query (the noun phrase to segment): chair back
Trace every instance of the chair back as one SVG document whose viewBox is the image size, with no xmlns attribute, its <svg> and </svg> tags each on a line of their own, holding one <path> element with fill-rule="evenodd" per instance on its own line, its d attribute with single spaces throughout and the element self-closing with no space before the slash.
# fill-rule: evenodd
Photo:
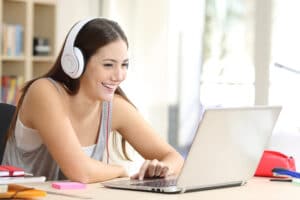
<svg viewBox="0 0 300 200">
<path fill-rule="evenodd" d="M 4 103 L 0 103 L 0 165 L 2 162 L 2 160 L 5 148 L 6 143 L 5 138 L 6 138 L 6 134 L 10 125 L 12 119 L 16 108 L 14 105 Z"/>
</svg>

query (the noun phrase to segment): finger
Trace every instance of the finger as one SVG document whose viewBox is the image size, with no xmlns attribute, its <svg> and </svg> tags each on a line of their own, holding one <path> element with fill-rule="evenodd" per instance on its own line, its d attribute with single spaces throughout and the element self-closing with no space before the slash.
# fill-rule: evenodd
<svg viewBox="0 0 300 200">
<path fill-rule="evenodd" d="M 154 159 L 155 160 L 152 160 L 149 164 L 147 171 L 147 175 L 150 177 L 156 176 L 155 175 L 156 171 L 156 167 L 158 163 L 158 160 Z"/>
<path fill-rule="evenodd" d="M 168 166 L 164 166 L 160 175 L 160 177 L 166 177 L 168 173 L 169 169 L 169 167 Z"/>
<path fill-rule="evenodd" d="M 137 173 L 133 175 L 129 178 L 132 179 L 138 179 L 139 175 L 139 173 Z"/>
<path fill-rule="evenodd" d="M 160 162 L 158 162 L 156 166 L 155 172 L 155 176 L 158 176 L 156 177 L 160 176 L 161 172 L 162 174 L 163 164 Z"/>
<path fill-rule="evenodd" d="M 146 160 L 143 164 L 141 168 L 140 167 L 139 176 L 139 180 L 143 180 L 144 177 L 149 165 L 150 161 L 148 160 Z"/>
</svg>

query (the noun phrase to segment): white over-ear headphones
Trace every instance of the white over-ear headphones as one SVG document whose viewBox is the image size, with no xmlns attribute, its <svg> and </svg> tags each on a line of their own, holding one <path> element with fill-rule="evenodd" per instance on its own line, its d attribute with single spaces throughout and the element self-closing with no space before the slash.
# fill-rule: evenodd
<svg viewBox="0 0 300 200">
<path fill-rule="evenodd" d="M 88 19 L 82 20 L 75 24 L 70 31 L 67 37 L 61 58 L 61 63 L 63 71 L 67 74 L 70 78 L 75 79 L 79 78 L 83 72 L 84 68 L 84 58 L 82 53 L 80 49 L 74 46 L 74 45 L 77 35 L 82 28 L 82 27 L 95 18 L 90 18 Z"/>
</svg>

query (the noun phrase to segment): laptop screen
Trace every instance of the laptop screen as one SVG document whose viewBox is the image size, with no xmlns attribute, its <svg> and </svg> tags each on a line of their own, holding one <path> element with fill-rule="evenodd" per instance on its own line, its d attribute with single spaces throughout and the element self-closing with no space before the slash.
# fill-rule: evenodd
<svg viewBox="0 0 300 200">
<path fill-rule="evenodd" d="M 255 106 L 251 107 L 221 108 L 212 108 L 206 109 L 198 128 L 181 173 L 178 180 L 178 185 L 187 188 L 195 188 L 228 183 L 240 181 L 245 181 L 252 177 L 255 171 L 264 150 L 267 146 L 277 119 L 281 110 L 279 106 Z"/>
</svg>

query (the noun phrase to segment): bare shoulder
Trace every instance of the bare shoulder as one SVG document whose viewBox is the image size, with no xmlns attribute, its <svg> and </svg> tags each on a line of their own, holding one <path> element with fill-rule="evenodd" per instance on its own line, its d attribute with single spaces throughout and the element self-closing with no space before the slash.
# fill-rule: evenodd
<svg viewBox="0 0 300 200">
<path fill-rule="evenodd" d="M 24 122 L 28 121 L 32 121 L 33 118 L 36 118 L 38 112 L 40 117 L 43 112 L 48 112 L 50 108 L 53 111 L 62 110 L 63 106 L 63 104 L 62 97 L 57 89 L 54 84 L 50 82 L 51 81 L 46 78 L 42 78 L 33 82 L 28 89 L 26 94 L 25 95 L 22 105 L 20 109 L 20 113 Z"/>
<path fill-rule="evenodd" d="M 132 119 L 136 114 L 137 116 L 137 109 L 129 102 L 123 97 L 117 94 L 115 94 L 113 100 L 113 115 L 112 113 L 113 118 L 112 125 L 113 125 L 113 129 L 118 129 L 126 124 L 127 124 L 128 120 Z"/>
<path fill-rule="evenodd" d="M 41 78 L 33 82 L 28 89 L 26 96 L 24 100 L 28 99 L 33 100 L 44 100 L 48 102 L 49 101 L 59 98 L 59 93 L 53 83 L 51 83 L 49 79 L 45 78 Z"/>
<path fill-rule="evenodd" d="M 117 111 L 116 112 L 116 114 L 121 112 L 125 112 L 129 110 L 136 110 L 136 108 L 129 102 L 123 97 L 121 95 L 115 94 L 113 100 L 113 110 Z"/>
</svg>

